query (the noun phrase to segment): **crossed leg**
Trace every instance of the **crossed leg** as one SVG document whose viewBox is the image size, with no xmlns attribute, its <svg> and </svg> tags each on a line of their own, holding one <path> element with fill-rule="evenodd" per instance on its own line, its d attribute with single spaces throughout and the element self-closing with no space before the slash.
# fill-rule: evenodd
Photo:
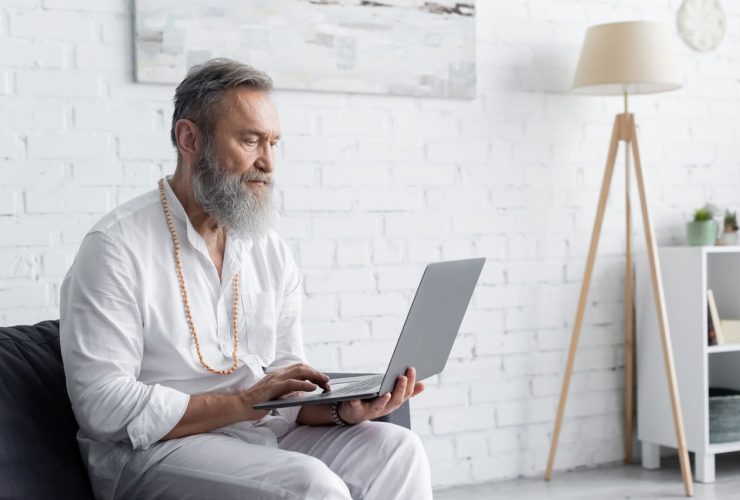
<svg viewBox="0 0 740 500">
<path fill-rule="evenodd" d="M 158 443 L 147 450 L 140 450 L 133 454 L 121 475 L 115 495 L 116 499 L 201 499 L 205 498 L 270 500 L 281 499 L 354 500 L 432 499 L 428 461 L 419 437 L 406 429 L 392 424 L 367 422 L 356 426 L 346 428 L 297 426 L 286 434 L 273 446 L 247 443 L 241 439 L 216 432 L 196 435 Z"/>
<path fill-rule="evenodd" d="M 359 425 L 348 427 L 322 427 L 298 426 L 281 438 L 278 443 L 281 448 L 316 457 L 328 466 L 347 486 L 353 499 L 378 500 L 410 499 L 431 500 L 432 495 L 429 465 L 425 450 L 418 436 L 407 429 L 393 424 L 374 422 L 365 422 Z"/>
</svg>

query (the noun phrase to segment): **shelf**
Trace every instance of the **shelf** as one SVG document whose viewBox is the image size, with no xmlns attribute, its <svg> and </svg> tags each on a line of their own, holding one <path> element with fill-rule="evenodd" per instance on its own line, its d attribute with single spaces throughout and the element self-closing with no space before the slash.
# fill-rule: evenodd
<svg viewBox="0 0 740 500">
<path fill-rule="evenodd" d="M 733 441 L 735 442 L 722 443 L 710 444 L 708 447 L 708 452 L 713 454 L 720 453 L 733 452 L 740 451 L 740 441 Z"/>
<path fill-rule="evenodd" d="M 740 451 L 740 440 L 724 443 L 710 443 L 709 387 L 719 387 L 740 390 L 740 353 L 740 343 L 707 346 L 708 307 L 707 302 L 707 290 L 712 289 L 720 318 L 740 319 L 740 245 L 704 247 L 661 247 L 659 251 L 667 318 L 670 330 L 677 387 L 679 391 L 686 446 L 697 458 L 697 480 L 710 482 L 714 480 L 714 455 Z M 643 252 L 635 257 L 635 319 L 637 351 L 637 390 L 638 438 L 650 453 L 659 456 L 659 446 L 675 446 L 676 438 L 673 422 L 673 406 L 666 384 L 657 310 L 652 292 L 651 271 L 647 253 Z M 648 458 L 645 464 L 653 466 Z"/>
<path fill-rule="evenodd" d="M 733 352 L 740 352 L 740 344 L 736 343 L 731 344 L 727 344 L 708 346 L 706 351 L 710 354 L 714 353 Z"/>
<path fill-rule="evenodd" d="M 736 253 L 740 252 L 740 246 L 733 245 L 731 246 L 715 246 L 701 247 L 705 253 Z"/>
<path fill-rule="evenodd" d="M 670 252 L 683 253 L 695 251 L 706 254 L 719 253 L 740 253 L 740 245 L 716 245 L 714 246 L 677 246 L 661 247 L 659 252 Z"/>
</svg>

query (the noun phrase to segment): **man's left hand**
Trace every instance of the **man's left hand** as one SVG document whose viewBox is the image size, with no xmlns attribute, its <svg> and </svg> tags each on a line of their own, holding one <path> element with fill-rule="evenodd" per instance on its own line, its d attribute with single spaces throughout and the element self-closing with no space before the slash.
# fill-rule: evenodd
<svg viewBox="0 0 740 500">
<path fill-rule="evenodd" d="M 339 415 L 341 419 L 351 424 L 359 423 L 368 420 L 372 420 L 387 415 L 401 406 L 404 402 L 420 393 L 424 390 L 424 385 L 420 382 L 416 382 L 416 370 L 412 367 L 407 369 L 405 376 L 399 376 L 397 380 L 393 391 L 380 396 L 375 399 L 368 401 L 359 400 L 345 401 L 339 404 L 338 409 Z"/>
</svg>

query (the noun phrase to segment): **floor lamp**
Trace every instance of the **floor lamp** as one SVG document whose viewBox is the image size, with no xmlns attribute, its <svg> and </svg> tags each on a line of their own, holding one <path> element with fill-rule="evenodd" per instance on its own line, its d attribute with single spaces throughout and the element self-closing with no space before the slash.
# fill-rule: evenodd
<svg viewBox="0 0 740 500">
<path fill-rule="evenodd" d="M 548 481 L 551 477 L 578 343 L 585 311 L 587 297 L 619 143 L 624 142 L 626 194 L 625 335 L 626 391 L 625 418 L 625 463 L 631 463 L 633 435 L 633 393 L 634 339 L 633 324 L 630 180 L 630 152 L 634 163 L 634 168 L 645 234 L 653 292 L 657 312 L 665 365 L 676 433 L 682 475 L 686 494 L 692 497 L 693 488 L 665 305 L 659 259 L 650 215 L 637 139 L 634 115 L 628 112 L 628 95 L 668 91 L 680 88 L 679 77 L 672 60 L 668 34 L 661 24 L 650 22 L 625 22 L 592 26 L 586 33 L 573 85 L 575 92 L 593 95 L 623 95 L 625 111 L 615 117 L 606 165 L 567 360 L 545 476 Z"/>
</svg>

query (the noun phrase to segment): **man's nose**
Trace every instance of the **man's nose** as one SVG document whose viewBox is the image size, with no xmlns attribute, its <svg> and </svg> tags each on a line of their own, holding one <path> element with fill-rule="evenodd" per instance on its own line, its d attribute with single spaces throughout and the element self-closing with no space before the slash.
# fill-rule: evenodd
<svg viewBox="0 0 740 500">
<path fill-rule="evenodd" d="M 275 152 L 273 147 L 268 143 L 260 147 L 260 152 L 259 156 L 257 160 L 257 167 L 261 170 L 266 173 L 272 173 L 274 169 Z"/>
</svg>

